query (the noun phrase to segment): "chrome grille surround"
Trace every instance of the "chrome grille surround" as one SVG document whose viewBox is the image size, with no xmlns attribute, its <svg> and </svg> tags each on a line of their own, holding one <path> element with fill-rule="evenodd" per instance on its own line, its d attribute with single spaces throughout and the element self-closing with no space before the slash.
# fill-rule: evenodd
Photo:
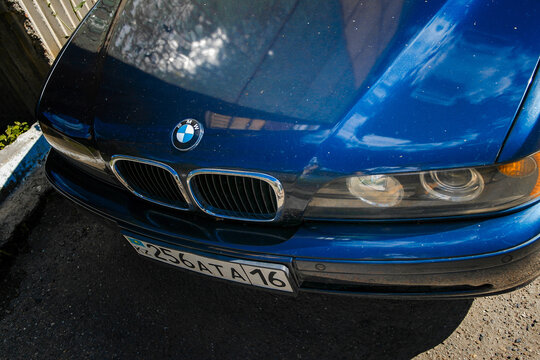
<svg viewBox="0 0 540 360">
<path fill-rule="evenodd" d="M 229 219 L 249 221 L 260 222 L 270 222 L 278 220 L 282 214 L 285 197 L 284 189 L 279 180 L 269 175 L 255 172 L 241 171 L 221 169 L 198 169 L 190 172 L 187 178 L 187 182 L 190 193 L 196 205 L 204 212 L 212 216 Z M 214 207 L 207 203 L 195 183 L 194 179 L 201 175 L 206 175 L 248 178 L 254 179 L 265 182 L 271 189 L 275 198 L 275 213 L 270 217 L 266 217 L 259 214 L 242 211 L 233 211 Z M 241 202 L 241 199 L 235 199 L 232 193 L 233 200 L 230 204 Z M 237 194 L 240 195 L 240 190 L 237 189 Z M 222 201 L 228 201 L 226 198 Z"/>
<path fill-rule="evenodd" d="M 183 186 L 178 173 L 168 165 L 156 161 L 122 155 L 114 155 L 111 159 L 110 164 L 111 170 L 121 183 L 131 192 L 135 195 L 145 200 L 168 207 L 181 210 L 190 210 L 193 208 L 189 197 Z M 143 194 L 135 189 L 135 184 L 130 185 L 129 181 L 121 172 L 118 168 L 118 164 L 122 161 L 125 161 L 156 167 L 166 171 L 166 172 L 170 174 L 176 186 L 183 198 L 182 200 L 185 202 L 185 206 L 179 206 L 163 201 L 158 200 Z M 150 184 L 158 188 L 162 185 L 156 184 Z M 175 189 L 169 189 L 174 192 Z"/>
</svg>

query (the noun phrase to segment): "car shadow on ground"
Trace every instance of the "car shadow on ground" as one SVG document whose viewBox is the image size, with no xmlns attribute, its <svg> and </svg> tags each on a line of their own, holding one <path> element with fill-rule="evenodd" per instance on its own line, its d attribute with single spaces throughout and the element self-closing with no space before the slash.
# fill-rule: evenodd
<svg viewBox="0 0 540 360">
<path fill-rule="evenodd" d="M 49 200 L 38 223 L 28 238 L 30 251 L 19 258 L 13 270 L 24 275 L 17 298 L 13 300 L 8 313 L 0 323 L 0 333 L 4 339 L 0 352 L 9 357 L 37 354 L 58 358 L 88 357 L 99 358 L 199 358 L 307 359 L 346 358 L 406 359 L 428 350 L 445 340 L 459 325 L 467 314 L 473 300 L 433 301 L 410 301 L 382 300 L 303 293 L 296 297 L 278 295 L 260 290 L 227 283 L 160 265 L 137 255 L 116 229 L 106 226 L 95 216 L 73 205 L 56 194 Z"/>
<path fill-rule="evenodd" d="M 407 359 L 434 347 L 446 339 L 460 325 L 472 304 L 472 300 L 436 301 L 411 301 L 383 300 L 302 293 L 296 298 L 271 294 L 267 292 L 230 285 L 185 273 L 169 274 L 169 270 L 154 268 L 156 263 L 141 265 L 140 278 L 145 277 L 143 295 L 136 289 L 129 290 L 136 293 L 140 306 L 155 301 L 150 294 L 161 297 L 159 318 L 142 314 L 140 318 L 131 320 L 131 327 L 135 327 L 139 320 L 151 324 L 155 332 L 162 333 L 172 353 L 182 353 L 182 346 L 176 347 L 176 340 L 181 340 L 192 347 L 189 353 L 201 358 L 213 357 L 222 358 L 305 358 L 309 359 L 344 358 Z M 161 278 L 166 281 L 155 281 Z"/>
</svg>

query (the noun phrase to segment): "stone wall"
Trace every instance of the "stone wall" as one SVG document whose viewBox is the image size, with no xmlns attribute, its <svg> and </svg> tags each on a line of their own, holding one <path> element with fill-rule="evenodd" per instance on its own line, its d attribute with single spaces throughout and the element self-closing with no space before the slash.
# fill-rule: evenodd
<svg viewBox="0 0 540 360">
<path fill-rule="evenodd" d="M 0 0 L 0 125 L 0 133 L 4 130 L 5 126 L 16 121 L 26 121 L 30 123 L 33 121 L 35 105 L 43 82 L 47 73 L 52 59 L 48 57 L 40 40 L 32 30 L 30 22 L 20 7 L 16 3 L 9 0 Z"/>
</svg>

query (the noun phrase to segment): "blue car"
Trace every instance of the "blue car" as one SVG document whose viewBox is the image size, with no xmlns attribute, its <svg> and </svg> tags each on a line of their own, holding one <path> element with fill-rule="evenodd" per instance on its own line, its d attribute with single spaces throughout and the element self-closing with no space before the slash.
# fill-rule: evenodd
<svg viewBox="0 0 540 360">
<path fill-rule="evenodd" d="M 534 280 L 540 274 L 540 144 L 539 5 L 537 1 L 448 0 L 416 1 L 410 0 L 337 1 L 279 0 L 251 1 L 221 0 L 101 0 L 86 16 L 56 60 L 46 82 L 37 109 L 37 117 L 52 148 L 45 167 L 49 180 L 58 191 L 82 206 L 113 221 L 138 255 L 207 276 L 282 293 L 305 291 L 401 298 L 433 297 L 458 298 L 498 294 L 516 289 Z"/>
</svg>

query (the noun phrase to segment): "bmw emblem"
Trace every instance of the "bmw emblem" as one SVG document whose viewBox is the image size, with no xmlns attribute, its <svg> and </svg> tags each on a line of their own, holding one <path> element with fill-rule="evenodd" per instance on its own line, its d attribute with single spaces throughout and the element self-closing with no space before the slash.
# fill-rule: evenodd
<svg viewBox="0 0 540 360">
<path fill-rule="evenodd" d="M 183 151 L 187 151 L 192 149 L 197 146 L 202 138 L 204 131 L 201 123 L 194 119 L 189 118 L 183 120 L 177 124 L 172 133 L 172 143 L 178 150 Z"/>
</svg>

